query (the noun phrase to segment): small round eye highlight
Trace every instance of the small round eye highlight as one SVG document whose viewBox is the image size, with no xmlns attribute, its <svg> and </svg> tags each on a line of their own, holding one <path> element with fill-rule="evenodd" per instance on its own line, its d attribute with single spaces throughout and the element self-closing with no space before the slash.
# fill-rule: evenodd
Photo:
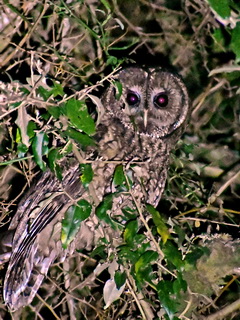
<svg viewBox="0 0 240 320">
<path fill-rule="evenodd" d="M 156 108 L 165 108 L 168 104 L 168 95 L 164 93 L 160 93 L 155 96 L 153 101 Z"/>
<path fill-rule="evenodd" d="M 140 101 L 140 97 L 138 93 L 132 92 L 128 92 L 127 95 L 126 99 L 127 103 L 131 106 L 138 104 Z"/>
</svg>

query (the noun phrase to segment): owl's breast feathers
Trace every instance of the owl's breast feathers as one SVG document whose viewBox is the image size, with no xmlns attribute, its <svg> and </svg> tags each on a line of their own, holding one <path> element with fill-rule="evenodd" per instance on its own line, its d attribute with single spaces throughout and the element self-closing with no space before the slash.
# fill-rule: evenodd
<svg viewBox="0 0 240 320">
<path fill-rule="evenodd" d="M 103 162 L 94 165 L 96 174 L 96 180 L 103 177 L 107 178 L 106 184 L 102 194 L 107 194 L 114 191 L 112 188 L 112 178 L 117 165 L 122 164 L 126 175 L 132 178 L 133 183 L 131 187 L 132 195 L 139 201 L 143 203 L 148 203 L 157 206 L 164 188 L 167 172 L 169 160 L 169 153 L 172 148 L 172 144 L 165 141 L 159 138 L 147 135 L 140 134 L 133 129 L 128 131 L 119 119 L 112 117 L 113 126 L 101 126 L 99 132 L 103 138 L 99 142 L 99 159 Z M 129 195 L 120 195 L 114 200 L 115 208 L 111 211 L 120 213 L 119 207 L 123 208 L 122 202 L 126 207 L 126 202 L 133 201 Z M 99 186 L 95 184 L 94 189 L 98 190 Z"/>
</svg>

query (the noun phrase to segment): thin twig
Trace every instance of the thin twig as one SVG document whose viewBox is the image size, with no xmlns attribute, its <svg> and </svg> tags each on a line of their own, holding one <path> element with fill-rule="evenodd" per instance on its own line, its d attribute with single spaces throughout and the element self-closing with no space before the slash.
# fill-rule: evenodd
<svg viewBox="0 0 240 320">
<path fill-rule="evenodd" d="M 126 283 L 138 307 L 140 312 L 141 312 L 142 318 L 144 320 L 149 320 L 146 317 L 145 313 L 139 300 L 132 287 L 128 279 L 127 278 Z"/>
<path fill-rule="evenodd" d="M 23 46 L 25 42 L 29 39 L 32 34 L 41 20 L 48 8 L 48 4 L 46 0 L 44 2 L 44 4 L 43 9 L 33 26 L 30 29 L 28 33 L 26 33 L 26 34 L 20 42 L 18 46 L 21 47 Z M 12 53 L 7 56 L 5 60 L 1 63 L 1 67 L 2 67 L 8 63 L 11 60 L 18 50 L 17 47 L 16 49 L 12 51 Z M 7 6 L 10 5 L 6 2 L 8 1 L 4 1 Z M 11 10 L 11 7 L 10 8 Z"/>
<path fill-rule="evenodd" d="M 51 306 L 43 299 L 42 298 L 37 292 L 36 295 L 41 302 L 48 308 L 55 318 L 55 319 L 60 320 L 61 320 L 57 315 Z"/>
<path fill-rule="evenodd" d="M 214 224 L 226 225 L 227 226 L 235 227 L 239 228 L 239 225 L 236 224 L 226 223 L 219 221 L 215 221 L 207 219 L 199 218 L 187 217 L 183 217 L 185 218 L 179 218 L 179 220 L 183 220 L 187 221 L 185 220 L 195 221 L 204 222 L 204 223 L 206 222 Z"/>
<path fill-rule="evenodd" d="M 240 299 L 237 300 L 231 304 L 220 310 L 215 313 L 204 318 L 202 319 L 205 320 L 219 320 L 223 319 L 228 315 L 234 312 L 235 311 L 240 309 Z"/>
</svg>

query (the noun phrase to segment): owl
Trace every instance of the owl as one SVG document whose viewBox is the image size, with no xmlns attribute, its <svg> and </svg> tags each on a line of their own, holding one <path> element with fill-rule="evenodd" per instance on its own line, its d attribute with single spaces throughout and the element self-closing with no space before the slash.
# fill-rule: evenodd
<svg viewBox="0 0 240 320">
<path fill-rule="evenodd" d="M 99 116 L 95 137 L 96 145 L 81 152 L 81 161 L 72 155 L 62 160 L 60 164 L 63 168 L 63 175 L 61 181 L 49 170 L 45 171 L 27 193 L 19 204 L 15 215 L 9 226 L 8 237 L 4 238 L 5 244 L 3 256 L 8 263 L 3 289 L 4 300 L 11 310 L 15 310 L 23 306 L 30 304 L 48 271 L 51 264 L 58 258 L 62 260 L 74 250 L 75 246 L 82 247 L 93 247 L 96 242 L 98 222 L 92 230 L 92 237 L 86 239 L 82 236 L 84 228 L 90 228 L 89 222 L 98 220 L 95 214 L 95 210 L 107 194 L 114 193 L 112 208 L 108 213 L 110 217 L 118 217 L 123 215 L 122 209 L 126 207 L 135 209 L 137 203 L 147 203 L 156 207 L 163 191 L 167 174 L 169 159 L 169 154 L 184 130 L 190 112 L 189 99 L 186 87 L 179 76 L 161 68 L 150 68 L 130 67 L 120 71 L 115 78 L 123 87 L 119 98 L 113 83 L 106 90 L 101 99 L 103 110 Z M 89 218 L 82 223 L 76 238 L 70 245 L 68 249 L 63 249 L 61 241 L 61 222 L 67 209 L 78 199 L 84 199 L 92 205 L 92 212 Z M 121 164 L 125 173 L 129 178 L 129 186 L 130 192 L 115 192 L 113 181 L 114 171 Z M 94 175 L 87 189 L 81 184 L 79 162 L 91 163 Z M 107 230 L 107 225 L 103 229 Z"/>
</svg>

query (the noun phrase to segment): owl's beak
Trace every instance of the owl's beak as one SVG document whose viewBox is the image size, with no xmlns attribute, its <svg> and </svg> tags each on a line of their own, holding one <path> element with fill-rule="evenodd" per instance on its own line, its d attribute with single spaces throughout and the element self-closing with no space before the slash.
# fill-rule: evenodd
<svg viewBox="0 0 240 320">
<path fill-rule="evenodd" d="M 144 127 L 146 130 L 148 118 L 148 109 L 144 109 L 143 120 Z"/>
</svg>

